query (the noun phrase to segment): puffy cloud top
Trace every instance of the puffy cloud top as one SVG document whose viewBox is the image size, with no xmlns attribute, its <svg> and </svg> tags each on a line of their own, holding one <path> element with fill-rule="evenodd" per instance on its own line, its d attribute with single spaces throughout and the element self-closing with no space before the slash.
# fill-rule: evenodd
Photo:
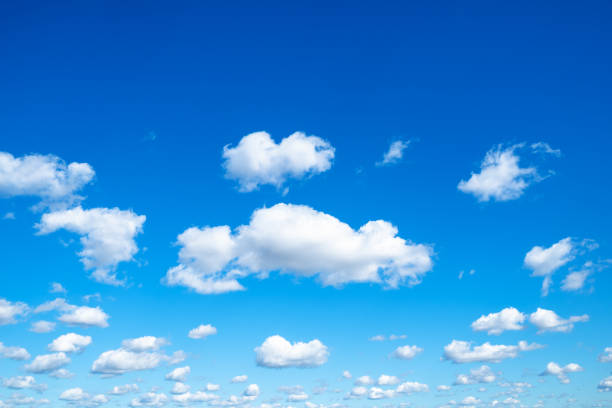
<svg viewBox="0 0 612 408">
<path fill-rule="evenodd" d="M 327 347 L 317 339 L 315 339 L 306 343 L 302 342 L 291 343 L 279 335 L 275 335 L 267 338 L 261 346 L 255 348 L 257 365 L 274 368 L 295 367 L 314 367 L 319 366 L 327 362 L 329 354 Z"/>
<path fill-rule="evenodd" d="M 498 335 L 507 330 L 519 330 L 523 329 L 523 325 L 522 325 L 526 318 L 526 316 L 513 307 L 508 307 L 497 313 L 492 313 L 482 316 L 474 322 L 473 322 L 471 326 L 474 331 L 487 331 L 488 334 Z"/>
</svg>

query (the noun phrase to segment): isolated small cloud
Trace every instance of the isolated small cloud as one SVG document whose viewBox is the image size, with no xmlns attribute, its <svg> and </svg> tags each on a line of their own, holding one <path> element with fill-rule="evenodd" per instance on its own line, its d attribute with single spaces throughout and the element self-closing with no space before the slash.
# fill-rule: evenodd
<svg viewBox="0 0 612 408">
<path fill-rule="evenodd" d="M 544 248 L 540 246 L 533 247 L 526 255 L 524 259 L 524 265 L 533 271 L 531 276 L 538 277 L 544 277 L 542 288 L 542 295 L 545 296 L 548 294 L 550 285 L 552 282 L 552 276 L 555 271 L 575 258 L 575 247 L 570 237 L 566 237 L 548 248 Z"/>
<path fill-rule="evenodd" d="M 174 369 L 165 376 L 165 379 L 171 381 L 177 381 L 184 382 L 186 379 L 187 375 L 191 372 L 191 368 L 189 366 L 185 366 L 183 367 L 178 367 Z"/>
<path fill-rule="evenodd" d="M 396 393 L 410 394 L 418 392 L 428 392 L 430 387 L 426 384 L 421 383 L 417 382 L 404 382 L 399 385 L 396 389 Z"/>
<path fill-rule="evenodd" d="M 608 376 L 600 381 L 597 387 L 598 391 L 601 392 L 612 392 L 612 376 Z"/>
<path fill-rule="evenodd" d="M 248 376 L 246 375 L 237 375 L 231 379 L 231 383 L 243 383 L 247 381 L 248 380 Z"/>
<path fill-rule="evenodd" d="M 71 325 L 85 327 L 90 327 L 94 326 L 103 328 L 108 327 L 108 320 L 110 317 L 99 307 L 94 308 L 85 306 L 79 306 L 61 315 L 58 320 L 64 323 Z"/>
<path fill-rule="evenodd" d="M 78 353 L 83 351 L 87 346 L 91 344 L 92 340 L 91 336 L 85 336 L 79 335 L 75 333 L 67 333 L 56 338 L 53 342 L 49 344 L 48 348 L 50 351 L 70 353 Z"/>
<path fill-rule="evenodd" d="M 67 291 L 60 283 L 56 282 L 52 282 L 51 284 L 50 293 L 67 293 Z"/>
<path fill-rule="evenodd" d="M 203 324 L 189 331 L 188 336 L 189 338 L 196 339 L 203 339 L 211 335 L 213 335 L 217 334 L 217 329 L 213 326 L 209 324 L 203 325 Z"/>
<path fill-rule="evenodd" d="M 392 355 L 392 356 L 398 359 L 406 360 L 410 360 L 423 351 L 423 349 L 415 345 L 407 345 L 396 348 Z"/>
<path fill-rule="evenodd" d="M 546 367 L 545 371 L 539 375 L 545 376 L 549 375 L 556 376 L 561 383 L 566 384 L 571 382 L 567 374 L 572 373 L 583 371 L 583 368 L 579 365 L 575 363 L 570 363 L 563 367 L 554 362 L 549 362 Z"/>
<path fill-rule="evenodd" d="M 471 324 L 472 329 L 475 331 L 486 331 L 490 335 L 498 335 L 507 330 L 522 330 L 526 316 L 513 307 L 508 307 L 496 313 L 491 313 L 487 315 L 483 315 Z"/>
<path fill-rule="evenodd" d="M 291 343 L 279 335 L 275 335 L 267 338 L 262 345 L 255 348 L 257 364 L 264 367 L 276 368 L 295 367 L 314 367 L 319 366 L 327 362 L 329 352 L 326 346 L 317 339 L 312 340 L 308 342 L 301 342 Z"/>
<path fill-rule="evenodd" d="M 389 165 L 394 164 L 400 161 L 403 157 L 404 150 L 407 148 L 411 141 L 398 140 L 391 143 L 388 150 L 385 153 L 381 161 L 376 163 L 376 165 L 381 166 Z"/>
<path fill-rule="evenodd" d="M 603 353 L 599 355 L 598 360 L 599 361 L 603 363 L 612 362 L 612 347 L 606 347 Z"/>
<path fill-rule="evenodd" d="M 315 136 L 308 136 L 301 132 L 297 132 L 283 139 L 278 144 L 265 132 L 255 132 L 243 137 L 236 147 L 225 146 L 223 152 L 225 175 L 228 179 L 236 180 L 239 184 L 239 192 L 249 192 L 257 189 L 262 185 L 271 185 L 280 189 L 289 179 L 300 179 L 330 170 L 334 156 L 334 149 L 327 141 Z"/>
</svg>

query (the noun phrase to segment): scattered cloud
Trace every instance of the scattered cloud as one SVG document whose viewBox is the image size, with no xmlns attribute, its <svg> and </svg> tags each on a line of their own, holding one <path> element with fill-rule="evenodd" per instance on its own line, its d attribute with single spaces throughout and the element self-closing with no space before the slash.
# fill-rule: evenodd
<svg viewBox="0 0 612 408">
<path fill-rule="evenodd" d="M 26 349 L 21 347 L 11 346 L 6 346 L 0 341 L 0 357 L 7 358 L 13 360 L 28 360 L 30 357 L 30 355 Z"/>
<path fill-rule="evenodd" d="M 127 384 L 119 386 L 114 386 L 109 392 L 110 395 L 124 395 L 133 392 L 137 392 L 141 389 L 140 388 L 137 384 Z"/>
<path fill-rule="evenodd" d="M 185 353 L 181 351 L 176 351 L 171 356 L 161 351 L 148 351 L 157 349 L 153 348 L 161 345 L 157 342 L 148 340 L 149 336 L 145 336 L 137 339 L 128 340 L 122 344 L 121 348 L 104 352 L 94 361 L 91 368 L 91 372 L 95 374 L 100 374 L 104 376 L 111 376 L 120 375 L 128 372 L 154 369 L 164 363 L 171 365 L 179 363 L 185 359 Z M 136 347 L 132 349 L 125 348 L 125 344 L 128 347 Z M 141 339 L 148 339 L 142 342 Z M 141 351 L 132 351 L 134 350 L 143 350 Z"/>
<path fill-rule="evenodd" d="M 403 157 L 403 153 L 410 143 L 410 141 L 399 140 L 391 143 L 388 150 L 385 153 L 381 161 L 376 163 L 377 166 L 382 166 L 394 164 L 400 161 Z"/>
<path fill-rule="evenodd" d="M 544 277 L 542 288 L 542 295 L 545 296 L 548 294 L 554 272 L 575 258 L 575 247 L 570 237 L 566 237 L 548 248 L 544 248 L 540 246 L 533 247 L 526 255 L 524 261 L 524 265 L 533 271 L 531 276 L 538 277 Z"/>
<path fill-rule="evenodd" d="M 2 379 L 2 385 L 8 388 L 13 389 L 32 389 L 41 392 L 47 389 L 47 385 L 37 383 L 33 376 L 17 376 L 13 377 Z"/>
<path fill-rule="evenodd" d="M 190 228 L 179 235 L 179 265 L 172 268 L 167 272 L 164 282 L 169 286 L 181 285 L 203 294 L 211 294 L 245 290 L 237 279 L 253 273 L 264 279 L 270 272 L 276 271 L 301 277 L 318 277 L 323 285 L 339 286 L 353 282 L 368 282 L 379 283 L 391 288 L 404 284 L 414 285 L 420 283 L 422 276 L 432 268 L 432 246 L 413 243 L 397 236 L 397 228 L 384 220 L 371 221 L 356 230 L 332 216 L 302 205 L 278 204 L 272 207 L 258 209 L 253 214 L 249 225 L 239 226 L 233 234 L 229 226 Z"/>
<path fill-rule="evenodd" d="M 486 331 L 490 335 L 498 335 L 507 330 L 522 330 L 526 316 L 513 307 L 508 307 L 496 313 L 491 313 L 487 315 L 483 315 L 471 324 L 472 329 L 475 331 Z"/>
<path fill-rule="evenodd" d="M 407 345 L 396 348 L 392 355 L 392 356 L 398 359 L 406 360 L 410 360 L 423 351 L 423 349 L 415 345 Z"/>
<path fill-rule="evenodd" d="M 459 374 L 456 378 L 454 385 L 467 385 L 481 383 L 491 383 L 496 380 L 496 376 L 494 372 L 486 365 L 482 365 L 481 367 L 470 370 L 470 374 Z"/>
<path fill-rule="evenodd" d="M 572 331 L 574 327 L 574 323 L 581 322 L 586 322 L 590 319 L 588 315 L 572 316 L 567 319 L 564 319 L 551 310 L 539 308 L 529 316 L 529 321 L 539 329 L 538 334 L 546 332 L 560 332 L 567 333 Z"/>
<path fill-rule="evenodd" d="M 63 293 L 63 294 L 67 293 L 67 291 L 60 283 L 56 282 L 52 282 L 51 284 L 50 293 Z"/>
<path fill-rule="evenodd" d="M 563 367 L 554 362 L 549 362 L 546 367 L 545 371 L 539 375 L 545 376 L 549 375 L 556 376 L 561 383 L 566 384 L 571 382 L 567 374 L 572 373 L 583 371 L 583 369 L 580 365 L 573 363 L 568 364 Z"/>
<path fill-rule="evenodd" d="M 124 281 L 118 280 L 116 270 L 117 265 L 121 262 L 131 261 L 138 250 L 134 237 L 142 231 L 142 226 L 146 219 L 144 215 L 138 215 L 130 210 L 126 211 L 115 208 L 96 208 L 84 210 L 81 206 L 69 209 L 51 212 L 43 214 L 40 223 L 36 225 L 39 235 L 45 235 L 63 229 L 81 235 L 82 252 L 77 253 L 86 270 L 93 270 L 91 277 L 98 282 L 114 285 L 123 285 Z"/>
<path fill-rule="evenodd" d="M 184 382 L 186 379 L 187 375 L 191 372 L 191 368 L 189 366 L 185 366 L 183 367 L 178 367 L 174 369 L 165 376 L 165 379 L 171 381 L 177 381 Z"/>
<path fill-rule="evenodd" d="M 142 395 L 136 398 L 132 399 L 130 403 L 130 407 L 160 407 L 165 405 L 168 401 L 168 397 L 163 393 L 148 392 L 148 393 Z"/>
<path fill-rule="evenodd" d="M 600 381 L 597 387 L 598 391 L 601 392 L 612 392 L 612 376 L 608 376 Z"/>
<path fill-rule="evenodd" d="M 122 343 L 122 348 L 129 351 L 137 352 L 150 351 L 154 351 L 158 350 L 162 347 L 171 344 L 164 338 L 152 336 L 142 336 L 142 337 L 123 340 Z"/>
<path fill-rule="evenodd" d="M 246 375 L 239 375 L 237 376 L 236 376 L 231 379 L 231 383 L 243 383 L 247 381 L 248 380 L 248 376 Z"/>
<path fill-rule="evenodd" d="M 519 352 L 534 350 L 543 347 L 535 343 L 529 344 L 521 340 L 517 345 L 493 345 L 487 342 L 479 346 L 472 347 L 471 342 L 454 340 L 444 348 L 444 359 L 457 363 L 487 362 L 498 363 L 505 359 L 518 357 Z"/>
<path fill-rule="evenodd" d="M 69 304 L 64 298 L 57 298 L 53 300 L 45 302 L 34 309 L 34 314 L 56 311 L 62 312 L 58 319 L 58 320 L 69 325 L 84 327 L 99 327 L 103 328 L 108 327 L 108 319 L 111 317 L 103 311 L 100 307 L 77 306 Z"/>
<path fill-rule="evenodd" d="M 0 298 L 0 326 L 4 325 L 13 324 L 17 322 L 17 317 L 27 315 L 29 311 L 29 307 L 25 303 L 21 302 L 12 302 L 2 298 Z"/>
<path fill-rule="evenodd" d="M 257 364 L 264 367 L 274 368 L 297 367 L 314 367 L 319 366 L 327 362 L 329 352 L 326 346 L 317 339 L 312 340 L 308 342 L 301 342 L 291 343 L 279 335 L 275 335 L 267 338 L 262 345 L 255 348 Z"/>
<path fill-rule="evenodd" d="M 597 360 L 603 363 L 612 362 L 612 347 L 606 347 L 604 350 L 603 354 L 600 354 Z"/>
<path fill-rule="evenodd" d="M 50 373 L 61 368 L 66 365 L 70 363 L 70 358 L 63 352 L 41 355 L 36 356 L 34 360 L 29 364 L 25 365 L 26 371 L 34 373 Z"/>
<path fill-rule="evenodd" d="M 267 132 L 255 132 L 243 137 L 236 147 L 225 146 L 223 152 L 225 175 L 228 179 L 236 180 L 239 184 L 239 191 L 248 192 L 256 190 L 262 185 L 272 185 L 280 189 L 289 179 L 300 179 L 330 170 L 334 156 L 334 149 L 327 141 L 315 136 L 307 136 L 301 132 L 297 132 L 283 139 L 278 145 Z"/>
<path fill-rule="evenodd" d="M 91 344 L 92 340 L 91 336 L 85 336 L 79 335 L 75 333 L 67 333 L 56 338 L 53 342 L 49 344 L 48 349 L 55 352 L 76 353 L 82 352 L 87 346 Z"/>
</svg>

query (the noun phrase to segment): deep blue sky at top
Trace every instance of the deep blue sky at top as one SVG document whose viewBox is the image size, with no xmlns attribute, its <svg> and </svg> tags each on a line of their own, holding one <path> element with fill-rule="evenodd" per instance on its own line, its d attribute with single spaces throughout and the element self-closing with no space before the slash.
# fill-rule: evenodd
<svg viewBox="0 0 612 408">
<path fill-rule="evenodd" d="M 535 245 L 549 246 L 566 236 L 596 239 L 601 248 L 595 257 L 612 257 L 610 160 L 612 128 L 612 2 L 504 2 L 498 1 L 400 2 L 125 2 L 69 2 L 16 2 L 0 6 L 0 150 L 19 156 L 29 153 L 55 154 L 67 161 L 89 162 L 96 171 L 96 181 L 85 189 L 84 207 L 114 206 L 148 216 L 139 243 L 141 265 L 119 265 L 143 291 L 108 287 L 90 282 L 71 249 L 59 245 L 55 236 L 35 237 L 32 226 L 40 216 L 26 209 L 35 201 L 21 198 L 0 201 L 0 213 L 15 211 L 18 220 L 3 224 L 0 244 L 7 252 L 2 268 L 23 270 L 28 282 L 0 273 L 1 295 L 35 304 L 46 300 L 49 281 L 72 282 L 84 294 L 98 291 L 113 295 L 122 306 L 104 306 L 127 337 L 147 334 L 130 332 L 130 322 L 119 315 L 128 303 L 137 312 L 156 311 L 155 320 L 172 315 L 162 307 L 182 302 L 202 310 L 216 309 L 248 315 L 281 304 L 291 305 L 293 316 L 280 309 L 263 321 L 257 340 L 285 328 L 294 339 L 321 337 L 312 321 L 302 327 L 294 321 L 308 320 L 312 309 L 331 317 L 320 324 L 323 332 L 365 320 L 373 323 L 360 336 L 403 330 L 395 319 L 378 317 L 391 309 L 424 328 L 433 315 L 442 318 L 442 310 L 460 303 L 462 318 L 447 322 L 459 337 L 487 338 L 470 334 L 469 323 L 479 316 L 510 305 L 529 311 L 545 305 L 565 316 L 588 311 L 594 321 L 609 314 L 610 274 L 598 274 L 595 292 L 589 296 L 553 293 L 546 299 L 539 298 L 540 279 L 530 279 L 521 264 L 525 253 Z M 247 278 L 248 292 L 206 297 L 159 285 L 159 280 L 176 261 L 175 237 L 189 226 L 245 224 L 254 209 L 282 202 L 304 204 L 335 216 L 355 228 L 373 219 L 385 219 L 398 226 L 400 237 L 434 244 L 437 255 L 434 270 L 415 288 L 388 292 L 375 285 L 349 285 L 346 289 L 321 288 L 309 280 L 296 284 L 287 276 L 262 282 Z M 246 133 L 267 130 L 277 141 L 298 130 L 324 138 L 337 149 L 333 169 L 308 180 L 292 183 L 286 197 L 268 185 L 253 193 L 240 193 L 223 175 L 220 156 L 224 145 L 237 143 Z M 457 183 L 477 169 L 486 151 L 496 144 L 545 141 L 564 152 L 561 159 L 548 158 L 544 167 L 556 174 L 529 188 L 518 201 L 482 204 L 457 190 Z M 374 166 L 392 141 L 399 139 L 413 140 L 400 164 L 385 169 Z M 459 271 L 474 268 L 477 279 L 457 281 Z M 445 332 L 430 349 L 446 345 L 453 336 Z M 601 332 L 602 326 L 584 326 L 582 334 Z M 122 337 L 118 334 L 108 345 L 117 345 Z M 601 368 L 591 379 L 602 378 Z"/>
</svg>

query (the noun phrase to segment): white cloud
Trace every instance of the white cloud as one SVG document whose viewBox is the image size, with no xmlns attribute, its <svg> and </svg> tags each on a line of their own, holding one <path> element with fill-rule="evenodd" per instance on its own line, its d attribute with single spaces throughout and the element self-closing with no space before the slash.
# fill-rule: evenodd
<svg viewBox="0 0 612 408">
<path fill-rule="evenodd" d="M 545 371 L 539 375 L 545 376 L 548 375 L 556 376 L 560 382 L 566 384 L 570 382 L 570 380 L 566 374 L 571 373 L 583 371 L 583 368 L 577 364 L 573 363 L 568 364 L 563 367 L 554 362 L 549 362 L 546 367 Z"/>
<path fill-rule="evenodd" d="M 123 340 L 122 344 L 122 348 L 131 351 L 135 352 L 150 351 L 154 351 L 158 350 L 162 347 L 168 345 L 169 343 L 166 339 L 158 337 L 152 336 L 142 336 L 142 337 L 130 339 Z"/>
<path fill-rule="evenodd" d="M 240 375 L 233 377 L 231 380 L 232 383 L 243 383 L 247 381 L 248 380 L 248 376 L 246 375 Z"/>
<path fill-rule="evenodd" d="M 312 340 L 308 342 L 297 342 L 292 344 L 278 334 L 267 338 L 262 345 L 255 348 L 257 365 L 274 368 L 295 367 L 314 367 L 322 365 L 327 361 L 329 354 L 327 347 L 317 339 Z"/>
<path fill-rule="evenodd" d="M 524 261 L 524 265 L 533 271 L 531 276 L 538 277 L 544 277 L 542 288 L 542 295 L 545 296 L 548 294 L 549 288 L 552 281 L 551 277 L 554 272 L 562 266 L 574 259 L 574 245 L 570 237 L 566 237 L 548 248 L 544 248 L 540 246 L 533 247 L 526 255 Z"/>
<path fill-rule="evenodd" d="M 173 396 L 172 399 L 175 402 L 181 405 L 191 406 L 190 404 L 201 402 L 208 402 L 219 398 L 217 395 L 211 394 L 201 391 L 194 392 L 188 392 Z"/>
<path fill-rule="evenodd" d="M 302 205 L 278 204 L 269 208 L 262 208 L 254 211 L 249 225 L 239 226 L 233 234 L 229 226 L 190 228 L 178 236 L 179 252 L 179 265 L 170 269 L 163 282 L 171 286 L 179 285 L 187 287 L 201 294 L 222 293 L 244 289 L 237 279 L 255 273 L 262 279 L 271 272 L 276 271 L 302 277 L 318 277 L 322 284 L 337 286 L 353 282 L 375 282 L 393 288 L 406 283 L 410 285 L 418 284 L 424 274 L 432 268 L 432 248 L 427 245 L 413 243 L 397 236 L 397 228 L 384 220 L 371 221 L 356 230 L 332 216 Z"/>
<path fill-rule="evenodd" d="M 571 316 L 567 319 L 563 319 L 554 312 L 555 311 L 539 308 L 529 316 L 529 321 L 539 329 L 538 334 L 546 332 L 560 332 L 567 333 L 572 331 L 574 327 L 574 323 L 581 322 L 586 322 L 590 319 L 588 315 L 576 316 Z"/>
<path fill-rule="evenodd" d="M 52 282 L 50 291 L 48 292 L 53 293 L 67 293 L 67 291 L 60 283 L 56 282 Z"/>
<path fill-rule="evenodd" d="M 89 394 L 85 392 L 80 388 L 76 387 L 78 388 L 73 388 L 66 390 L 60 394 L 59 399 L 67 401 L 71 401 L 71 402 L 84 400 L 89 398 Z"/>
<path fill-rule="evenodd" d="M 451 390 L 451 387 L 447 385 L 440 385 L 435 388 L 439 391 L 447 391 Z"/>
<path fill-rule="evenodd" d="M 559 157 L 561 156 L 561 150 L 559 149 L 553 149 L 548 143 L 542 142 L 532 143 L 531 147 L 534 152 L 551 154 L 552 155 Z"/>
<path fill-rule="evenodd" d="M 182 382 L 175 382 L 170 392 L 173 394 L 183 394 L 189 391 L 191 387 L 188 385 Z"/>
<path fill-rule="evenodd" d="M 402 159 L 404 150 L 407 148 L 411 141 L 398 140 L 391 143 L 388 150 L 384 155 L 382 161 L 375 163 L 379 166 L 394 164 Z"/>
<path fill-rule="evenodd" d="M 49 373 L 49 376 L 59 379 L 68 379 L 73 377 L 74 375 L 75 374 L 63 368 L 60 368 Z"/>
<path fill-rule="evenodd" d="M 374 383 L 374 381 L 370 376 L 364 375 L 366 376 L 361 376 L 356 379 L 355 382 L 356 385 L 370 385 Z"/>
<path fill-rule="evenodd" d="M 136 392 L 140 389 L 138 385 L 136 384 L 127 384 L 119 386 L 114 386 L 109 393 L 109 394 L 114 395 L 124 395 L 131 392 Z"/>
<path fill-rule="evenodd" d="M 79 306 L 81 307 L 76 307 L 61 315 L 58 320 L 66 324 L 84 327 L 90 327 L 94 326 L 103 328 L 108 327 L 108 321 L 109 316 L 99 307 L 94 308 L 86 306 Z"/>
<path fill-rule="evenodd" d="M 524 321 L 526 316 L 513 307 L 508 307 L 497 313 L 491 313 L 487 315 L 483 315 L 471 324 L 472 329 L 475 331 L 486 331 L 490 335 L 498 335 L 507 330 L 522 330 Z"/>
<path fill-rule="evenodd" d="M 409 360 L 413 358 L 417 355 L 421 353 L 423 349 L 415 345 L 407 345 L 396 348 L 392 355 L 392 356 L 398 359 Z"/>
<path fill-rule="evenodd" d="M 520 158 L 515 151 L 524 145 L 520 144 L 503 149 L 501 145 L 496 146 L 487 152 L 484 159 L 481 164 L 481 173 L 472 173 L 470 178 L 467 181 L 461 180 L 458 185 L 458 189 L 463 192 L 472 194 L 480 201 L 486 202 L 494 199 L 497 201 L 506 201 L 516 199 L 520 197 L 528 186 L 539 179 L 536 167 L 532 167 L 520 168 L 519 163 Z"/>
<path fill-rule="evenodd" d="M 256 384 L 249 384 L 245 390 L 244 389 L 243 395 L 249 397 L 256 397 L 260 394 L 260 390 L 258 385 Z"/>
<path fill-rule="evenodd" d="M 488 366 L 484 365 L 479 368 L 477 368 L 470 370 L 470 374 L 459 374 L 456 379 L 454 383 L 456 385 L 466 385 L 480 383 L 491 383 L 495 381 L 496 377 L 495 373 Z"/>
<path fill-rule="evenodd" d="M 523 341 L 519 342 L 518 345 L 493 345 L 487 342 L 479 346 L 473 346 L 470 342 L 454 340 L 444 348 L 444 358 L 455 363 L 488 362 L 492 362 L 497 363 L 505 359 L 518 357 L 519 352 L 532 350 L 543 347 L 535 343 L 529 344 Z"/>
<path fill-rule="evenodd" d="M 83 199 L 75 194 L 92 180 L 95 174 L 94 170 L 88 163 L 74 163 L 67 164 L 58 157 L 53 155 L 27 155 L 17 158 L 6 152 L 0 152 L 0 196 L 12 197 L 19 196 L 36 196 L 42 200 L 41 206 L 60 207 L 66 207 Z"/>
<path fill-rule="evenodd" d="M 466 396 L 460 403 L 460 405 L 466 406 L 478 404 L 482 401 L 477 398 L 472 396 Z"/>
<path fill-rule="evenodd" d="M 26 303 L 20 302 L 12 302 L 5 299 L 0 298 L 0 326 L 5 325 L 17 323 L 16 316 L 25 316 L 29 312 L 29 308 Z"/>
<path fill-rule="evenodd" d="M 342 374 L 342 377 L 345 379 L 350 379 L 352 378 L 352 374 L 347 370 L 344 370 Z"/>
<path fill-rule="evenodd" d="M 608 376 L 600 381 L 597 388 L 599 392 L 612 392 L 612 376 Z"/>
<path fill-rule="evenodd" d="M 400 380 L 398 377 L 384 374 L 383 375 L 382 373 L 377 380 L 377 384 L 380 386 L 386 386 L 399 384 Z"/>
<path fill-rule="evenodd" d="M 218 384 L 211 383 L 207 383 L 206 386 L 206 390 L 209 391 L 216 391 L 220 390 L 220 385 Z M 246 379 L 245 380 L 246 382 Z"/>
<path fill-rule="evenodd" d="M 309 399 L 309 395 L 303 392 L 299 392 L 301 393 L 291 394 L 287 397 L 287 400 L 290 402 L 301 402 L 305 401 Z"/>
<path fill-rule="evenodd" d="M 599 361 L 603 363 L 610 362 L 612 362 L 612 347 L 607 347 L 604 349 L 604 353 L 599 355 L 598 360 Z"/>
<path fill-rule="evenodd" d="M 52 331 L 55 329 L 56 323 L 42 320 L 41 321 L 37 321 L 32 323 L 31 326 L 30 331 L 36 333 L 47 333 Z"/>
<path fill-rule="evenodd" d="M 568 274 L 563 281 L 561 289 L 564 291 L 575 291 L 579 290 L 583 288 L 587 278 L 591 274 L 591 270 L 586 270 L 575 271 Z"/>
<path fill-rule="evenodd" d="M 130 407 L 160 407 L 164 405 L 168 402 L 168 398 L 165 394 L 161 393 L 151 392 L 144 394 L 137 398 L 132 399 L 130 403 Z"/>
<path fill-rule="evenodd" d="M 120 262 L 131 261 L 138 250 L 134 237 L 142 231 L 142 226 L 146 219 L 146 216 L 138 215 L 130 210 L 126 211 L 115 208 L 96 208 L 85 210 L 79 207 L 43 214 L 41 221 L 37 226 L 39 234 L 48 234 L 64 228 L 81 236 L 80 240 L 83 247 L 82 251 L 78 253 L 81 261 L 87 270 L 93 269 L 92 278 L 99 282 L 115 285 L 122 285 L 124 282 L 117 279 L 116 268 Z"/>
<path fill-rule="evenodd" d="M 349 395 L 349 397 L 358 398 L 362 397 L 366 395 L 368 391 L 367 388 L 366 388 L 362 386 L 353 387 Z"/>
<path fill-rule="evenodd" d="M 28 352 L 25 348 L 13 346 L 7 347 L 0 341 L 0 357 L 6 358 L 14 360 L 26 360 L 30 358 L 30 354 Z"/>
<path fill-rule="evenodd" d="M 191 371 L 190 367 L 189 366 L 186 366 L 182 367 L 178 367 L 173 370 L 166 375 L 165 380 L 185 382 L 187 376 Z"/>
<path fill-rule="evenodd" d="M 128 372 L 154 369 L 163 363 L 174 364 L 178 363 L 184 360 L 185 356 L 182 351 L 178 351 L 171 355 L 156 351 L 150 352 L 137 352 L 122 348 L 117 349 L 104 352 L 93 362 L 91 369 L 92 373 L 108 376 L 120 375 Z"/>
<path fill-rule="evenodd" d="M 38 384 L 33 376 L 17 376 L 15 377 L 7 378 L 2 381 L 2 383 L 5 387 L 13 389 L 32 389 L 41 392 L 47 389 L 47 386 L 44 384 Z"/>
<path fill-rule="evenodd" d="M 73 310 L 77 307 L 67 303 L 65 299 L 61 298 L 57 298 L 53 300 L 45 302 L 34 309 L 34 313 L 38 314 L 39 313 L 43 313 L 53 311 L 60 311 L 64 312 Z"/>
<path fill-rule="evenodd" d="M 29 372 L 36 373 L 50 373 L 70 363 L 70 358 L 63 352 L 49 354 L 36 356 L 34 360 L 29 364 L 25 365 L 25 369 Z"/>
<path fill-rule="evenodd" d="M 428 392 L 430 387 L 426 384 L 424 384 L 416 382 L 405 382 L 397 386 L 396 392 L 400 393 L 404 393 L 408 394 L 418 392 Z"/>
<path fill-rule="evenodd" d="M 92 342 L 92 338 L 89 336 L 85 336 L 79 335 L 75 333 L 67 333 L 56 338 L 48 347 L 49 351 L 72 353 L 77 353 L 82 351 Z"/>
<path fill-rule="evenodd" d="M 369 390 L 368 395 L 368 399 L 374 400 L 392 398 L 395 396 L 395 390 L 387 390 L 377 387 L 371 387 Z"/>
<path fill-rule="evenodd" d="M 211 335 L 213 335 L 217 334 L 217 329 L 213 326 L 209 324 L 203 325 L 203 324 L 189 331 L 188 336 L 189 338 L 196 339 L 203 339 Z"/>
<path fill-rule="evenodd" d="M 289 179 L 298 179 L 330 170 L 334 156 L 334 149 L 327 141 L 315 136 L 307 136 L 301 132 L 294 133 L 277 144 L 272 139 L 267 132 L 256 132 L 243 137 L 236 147 L 225 146 L 223 153 L 224 162 L 223 166 L 226 172 L 226 178 L 238 181 L 240 191 L 249 192 L 258 189 L 260 185 L 268 184 L 280 188 Z"/>
</svg>

